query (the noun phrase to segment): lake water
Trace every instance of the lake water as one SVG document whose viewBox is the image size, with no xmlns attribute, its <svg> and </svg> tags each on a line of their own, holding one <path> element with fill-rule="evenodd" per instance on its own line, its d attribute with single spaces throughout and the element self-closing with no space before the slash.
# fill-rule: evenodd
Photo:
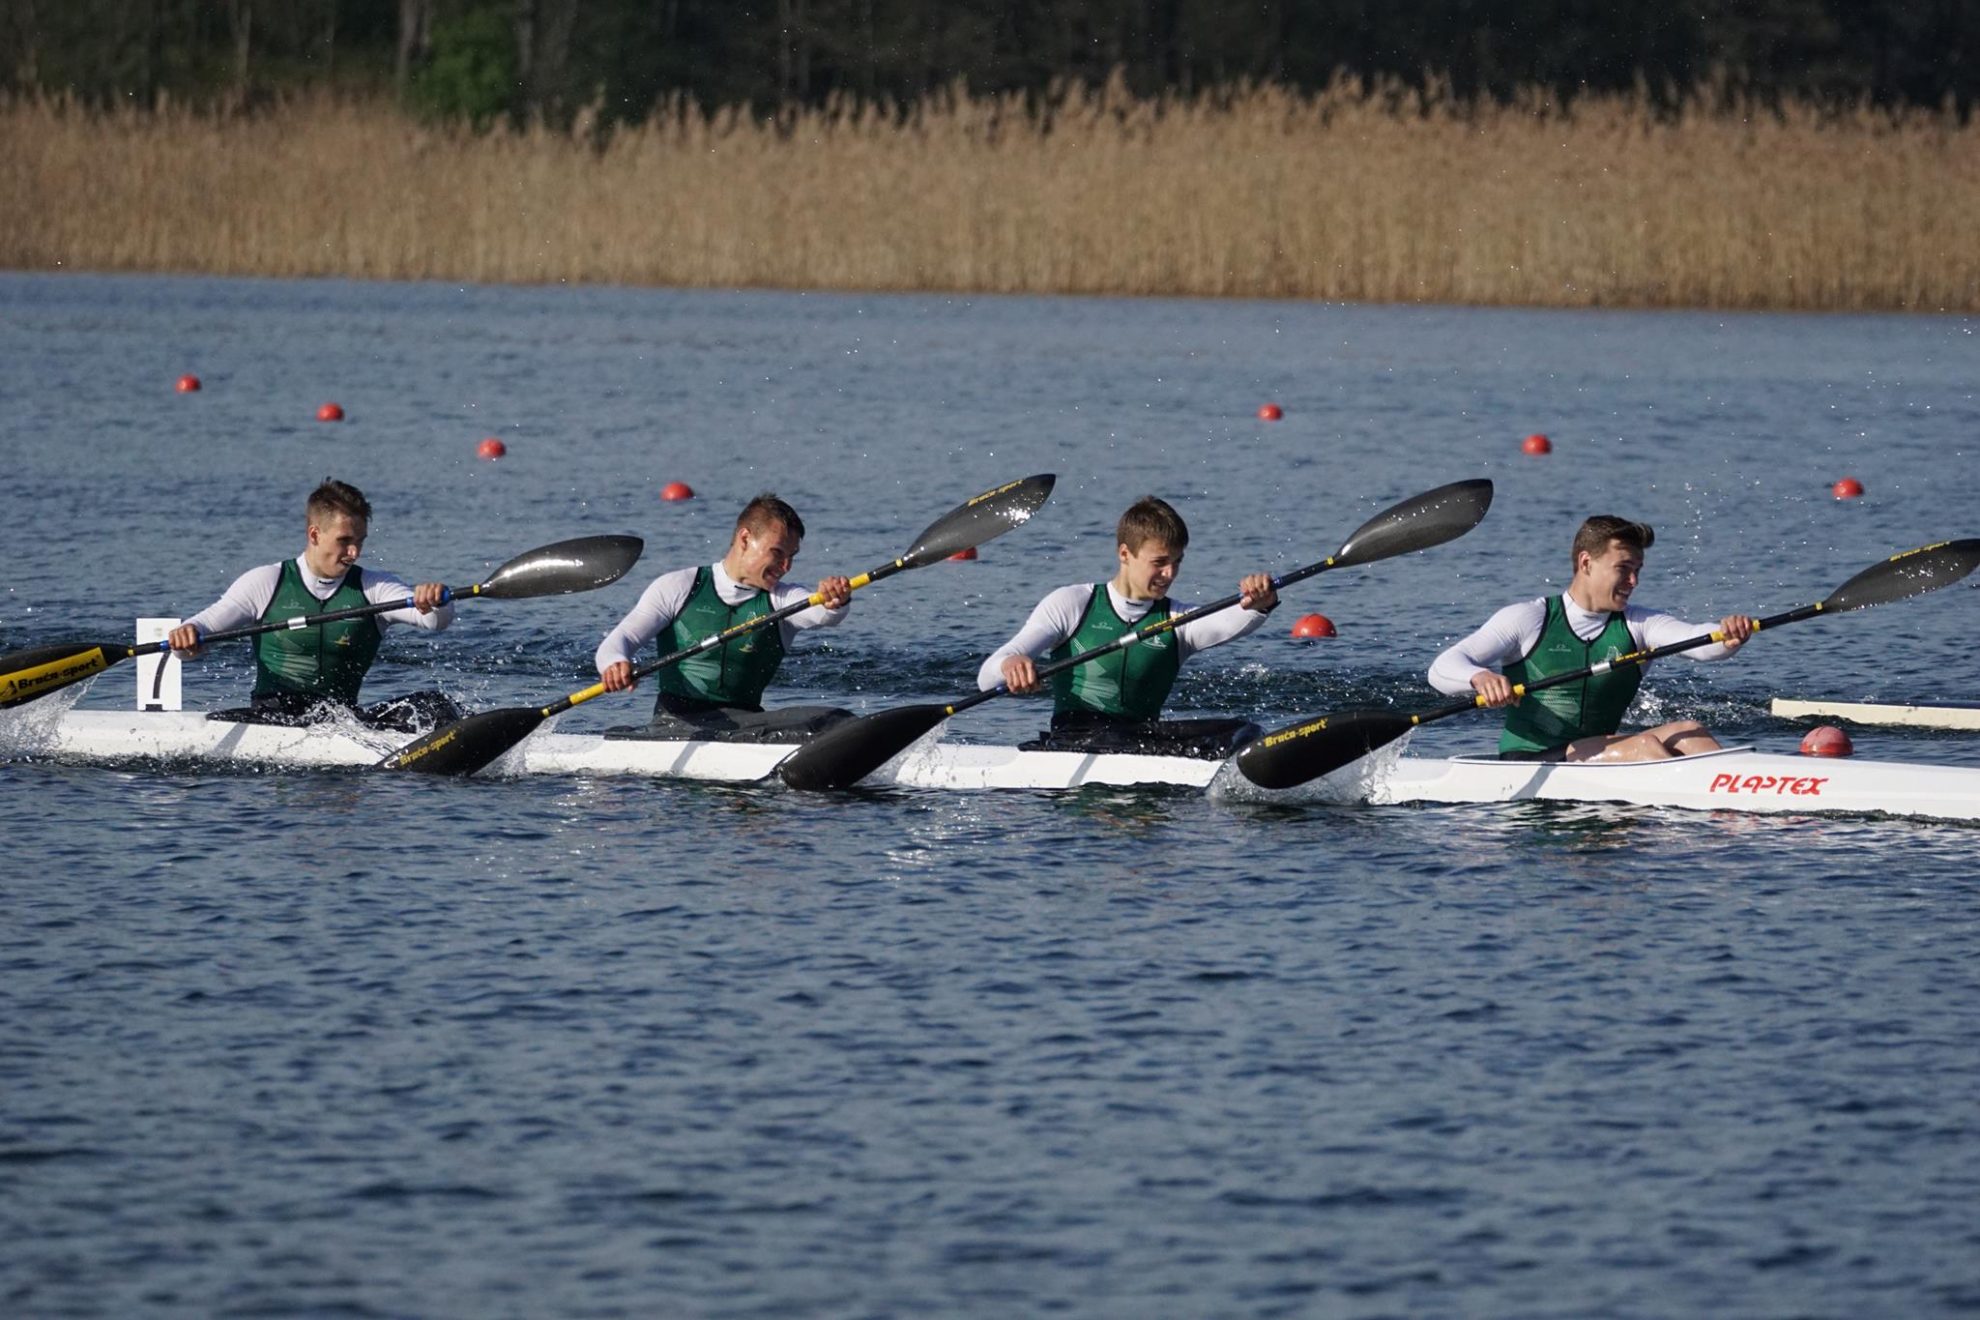
<svg viewBox="0 0 1980 1320">
<path fill-rule="evenodd" d="M 0 1309 L 11 1315 L 1930 1315 L 1980 1311 L 1980 833 L 1951 825 L 1579 808 L 1257 809 L 1171 792 L 810 794 L 617 780 L 494 780 L 58 766 L 15 752 L 0 763 Z M 875 568 L 967 495 L 1028 472 L 1060 474 L 1052 503 L 972 564 L 941 564 L 862 591 L 846 627 L 802 642 L 779 696 L 870 708 L 968 693 L 976 664 L 1051 586 L 1107 576 L 1118 510 L 1151 490 L 1177 502 L 1195 534 L 1177 595 L 1200 600 L 1325 556 L 1377 509 L 1446 480 L 1492 477 L 1494 512 L 1460 543 L 1296 586 L 1266 632 L 1193 662 L 1173 709 L 1279 722 L 1365 701 L 1431 704 L 1421 673 L 1437 650 L 1505 601 L 1561 588 L 1575 522 L 1601 510 L 1646 518 L 1660 533 L 1638 598 L 1698 619 L 1805 605 L 1895 550 L 1980 531 L 1980 361 L 1968 319 L 1489 311 L 1247 303 L 886 297 L 0 276 L 0 520 L 8 553 L 0 649 L 127 634 L 134 616 L 194 612 L 242 570 L 301 548 L 301 497 L 326 474 L 359 484 L 376 505 L 367 564 L 462 584 L 527 548 L 576 534 L 635 531 L 648 551 L 629 579 L 589 596 L 465 604 L 446 635 L 391 634 L 368 694 L 438 684 L 472 707 L 546 701 L 590 683 L 590 651 L 655 573 L 717 557 L 737 506 L 764 487 L 793 500 L 811 527 L 795 577 Z M 1975 592 L 1968 588 L 1764 635 L 1727 665 L 1665 661 L 1647 679 L 1645 711 L 1788 752 L 1803 731 L 1766 715 L 1771 695 L 1980 699 Z M 1980 765 L 1980 737 L 1860 731 L 1859 754 Z M 1008 743 L 1039 727 L 1037 704 L 1000 700 L 956 720 L 951 739 Z M 239 646 L 188 671 L 189 706 L 239 701 L 252 672 Z M 1476 749 L 1492 737 L 1483 716 L 1425 730 L 1418 751 Z M 637 719 L 646 691 L 573 711 L 566 731 Z M 87 706 L 128 706 L 132 666 L 98 679 Z M 1285 636 L 1308 609 L 1341 628 L 1321 645 Z M 1848 474 L 1869 494 L 1840 504 L 1828 486 Z"/>
</svg>

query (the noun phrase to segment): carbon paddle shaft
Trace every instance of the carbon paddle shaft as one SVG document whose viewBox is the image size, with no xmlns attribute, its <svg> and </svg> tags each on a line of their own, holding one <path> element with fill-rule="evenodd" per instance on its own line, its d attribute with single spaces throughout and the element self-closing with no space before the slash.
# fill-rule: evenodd
<svg viewBox="0 0 1980 1320">
<path fill-rule="evenodd" d="M 790 787 L 807 790 L 841 789 L 852 785 L 950 716 L 1009 693 L 1001 685 L 943 706 L 923 705 L 876 712 L 826 731 L 802 746 L 779 767 L 779 775 Z M 1330 558 L 1271 578 L 1274 591 L 1332 568 L 1356 566 L 1443 544 L 1474 528 L 1490 508 L 1493 490 L 1490 480 L 1470 479 L 1441 486 L 1397 504 L 1362 524 Z M 1105 645 L 1037 669 L 1041 679 L 1116 652 L 1128 646 L 1243 602 L 1241 592 L 1125 634 Z"/>
<path fill-rule="evenodd" d="M 738 623 L 691 646 L 658 658 L 631 671 L 632 679 L 644 678 L 747 633 L 767 628 L 806 610 L 823 604 L 821 597 L 815 591 L 811 596 L 766 614 Z M 849 579 L 849 589 L 856 590 L 925 562 L 911 554 Z M 603 685 L 599 684 L 540 709 L 544 719 L 560 714 L 605 692 Z M 1051 480 L 1047 477 L 1028 479 L 1032 481 Z"/>
<path fill-rule="evenodd" d="M 1755 621 L 1755 632 L 1823 615 L 1845 612 L 1900 600 L 1948 586 L 1968 576 L 1980 562 L 1980 538 L 1936 543 L 1894 555 L 1854 576 L 1822 601 Z M 1623 665 L 1645 665 L 1656 659 L 1725 640 L 1724 633 L 1716 631 L 1658 648 L 1636 652 L 1577 671 L 1573 671 L 1514 687 L 1514 693 L 1521 695 L 1603 674 Z M 1477 707 L 1481 703 L 1474 701 L 1435 711 L 1417 719 L 1419 724 Z"/>
<path fill-rule="evenodd" d="M 1472 699 L 1408 716 L 1389 711 L 1347 711 L 1301 722 L 1264 735 L 1236 753 L 1232 761 L 1250 782 L 1272 789 L 1288 789 L 1335 771 L 1420 726 L 1486 706 L 1481 694 Z M 1755 621 L 1756 632 L 1823 615 L 1836 614 L 1913 597 L 1957 583 L 1980 566 L 1980 538 L 1938 543 L 1898 554 L 1857 574 L 1820 602 Z M 1626 665 L 1642 666 L 1655 659 L 1725 640 L 1718 630 L 1679 642 L 1628 654 L 1600 664 L 1513 687 L 1516 696 L 1587 679 Z"/>
<path fill-rule="evenodd" d="M 437 729 L 381 761 L 378 768 L 438 774 L 472 774 L 520 742 L 546 720 L 607 692 L 602 682 L 541 707 L 510 707 L 479 713 Z M 992 539 L 1026 522 L 1050 495 L 1056 478 L 1051 474 L 1040 474 L 1003 484 L 970 499 L 923 530 L 907 553 L 848 581 L 853 591 L 909 568 L 922 567 Z M 799 612 L 824 603 L 816 591 L 802 601 L 737 624 L 694 645 L 632 670 L 631 678 L 644 677 L 743 634 L 771 626 Z"/>
<path fill-rule="evenodd" d="M 1041 681 L 1082 664 L 1102 658 L 1152 637 L 1157 636 L 1240 604 L 1244 599 L 1243 593 L 1228 596 L 1142 628 L 1134 629 L 1106 644 L 1035 669 L 1035 677 Z M 1338 566 L 1337 556 L 1274 577 L 1271 581 L 1274 592 Z M 1009 689 L 1000 686 L 959 700 L 942 708 L 951 716 L 1007 694 Z"/>
<path fill-rule="evenodd" d="M 7 669 L 0 676 L 0 709 L 16 706 L 90 678 L 127 659 L 169 652 L 173 649 L 168 637 L 140 644 L 114 643 L 67 644 L 26 651 L 7 658 Z M 377 603 L 321 614 L 259 624 L 200 636 L 198 645 L 223 642 L 414 607 L 414 600 L 409 596 L 402 602 Z M 455 594 L 450 588 L 443 604 Z"/>
<path fill-rule="evenodd" d="M 506 563 L 487 580 L 471 587 L 443 588 L 442 604 L 465 598 L 519 599 L 592 590 L 617 580 L 636 562 L 643 549 L 643 540 L 633 536 L 605 535 L 567 540 L 533 550 Z M 105 643 L 70 644 L 39 648 L 0 658 L 0 709 L 18 705 L 91 677 L 122 660 L 171 650 L 169 638 L 145 644 Z M 409 595 L 403 599 L 214 632 L 200 637 L 200 646 L 417 607 Z"/>
</svg>

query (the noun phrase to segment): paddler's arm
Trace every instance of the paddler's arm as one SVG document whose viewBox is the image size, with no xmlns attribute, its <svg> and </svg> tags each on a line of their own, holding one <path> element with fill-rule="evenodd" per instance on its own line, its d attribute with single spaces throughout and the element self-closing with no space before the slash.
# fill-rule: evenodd
<svg viewBox="0 0 1980 1320">
<path fill-rule="evenodd" d="M 1526 655 L 1538 640 L 1546 620 L 1546 601 L 1536 600 L 1512 604 L 1495 613 L 1482 626 L 1438 655 L 1427 674 L 1433 688 L 1449 696 L 1483 695 L 1487 708 L 1501 707 L 1513 703 L 1512 685 L 1498 669 Z"/>
<path fill-rule="evenodd" d="M 631 674 L 633 658 L 668 626 L 684 607 L 692 591 L 697 569 L 688 568 L 664 574 L 649 584 L 633 608 L 604 639 L 595 651 L 594 663 L 607 692 L 627 691 L 637 685 Z"/>
<path fill-rule="evenodd" d="M 1633 631 L 1647 650 L 1685 641 L 1713 632 L 1723 632 L 1727 638 L 1724 642 L 1705 645 L 1682 653 L 1690 659 L 1709 662 L 1727 658 L 1735 652 L 1752 636 L 1755 621 L 1748 615 L 1729 615 L 1715 624 L 1700 624 L 1679 619 L 1665 611 L 1629 606 L 1628 617 Z"/>
<path fill-rule="evenodd" d="M 280 583 L 281 564 L 259 566 L 240 575 L 226 590 L 221 598 L 187 620 L 169 633 L 168 638 L 174 651 L 187 658 L 196 658 L 204 653 L 200 639 L 214 632 L 230 630 L 258 623 Z"/>
<path fill-rule="evenodd" d="M 807 600 L 814 594 L 823 596 L 822 603 L 799 612 L 780 622 L 787 643 L 795 632 L 821 627 L 834 627 L 842 623 L 848 614 L 852 596 L 849 577 L 833 576 L 821 580 L 814 589 L 796 584 L 780 584 L 772 593 L 772 607 L 780 610 Z"/>
<path fill-rule="evenodd" d="M 403 600 L 409 593 L 415 602 L 412 608 L 389 611 L 378 616 L 380 625 L 405 625 L 428 631 L 444 631 L 454 620 L 454 605 L 450 602 L 442 605 L 441 600 L 447 589 L 444 583 L 435 582 L 412 585 L 393 574 L 368 571 L 364 576 L 365 598 L 376 605 Z"/>
<path fill-rule="evenodd" d="M 1262 627 L 1267 615 L 1278 605 L 1278 597 L 1269 574 L 1257 573 L 1243 577 L 1239 585 L 1242 598 L 1239 604 L 1191 622 L 1176 630 L 1180 658 L 1185 659 L 1197 652 L 1247 636 Z M 1170 608 L 1175 615 L 1185 613 L 1195 607 L 1173 601 Z"/>
<path fill-rule="evenodd" d="M 1037 660 L 1064 642 L 1077 630 L 1094 590 L 1091 585 L 1073 585 L 1054 590 L 1040 601 L 1019 631 L 980 664 L 977 679 L 979 690 L 990 691 L 1002 687 L 1019 696 L 1035 692 L 1041 687 L 1035 673 Z"/>
</svg>

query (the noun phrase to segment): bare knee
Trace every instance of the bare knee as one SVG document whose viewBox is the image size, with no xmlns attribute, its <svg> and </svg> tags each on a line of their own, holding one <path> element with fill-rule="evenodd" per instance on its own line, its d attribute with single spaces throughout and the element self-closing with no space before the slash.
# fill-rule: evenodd
<svg viewBox="0 0 1980 1320">
<path fill-rule="evenodd" d="M 1660 739 L 1661 728 L 1630 735 L 1597 736 L 1577 741 L 1568 745 L 1564 759 L 1570 762 L 1629 762 L 1668 759 L 1674 754 Z"/>
<path fill-rule="evenodd" d="M 1660 745 L 1664 747 L 1666 756 L 1678 756 L 1691 755 L 1719 749 L 1720 745 L 1710 732 L 1699 722 L 1692 720 L 1672 722 L 1656 731 L 1660 736 Z"/>
</svg>

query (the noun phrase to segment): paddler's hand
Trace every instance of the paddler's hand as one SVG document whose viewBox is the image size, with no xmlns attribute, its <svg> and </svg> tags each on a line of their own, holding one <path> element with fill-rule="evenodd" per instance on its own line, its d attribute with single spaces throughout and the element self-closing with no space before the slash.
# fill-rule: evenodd
<svg viewBox="0 0 1980 1320">
<path fill-rule="evenodd" d="M 1262 614 L 1268 613 L 1278 605 L 1278 597 L 1269 574 L 1257 573 L 1241 578 L 1240 587 L 1241 594 L 1240 607 Z"/>
<path fill-rule="evenodd" d="M 821 597 L 821 603 L 824 608 L 834 610 L 845 609 L 850 603 L 852 590 L 849 578 L 842 576 L 824 578 L 818 583 L 815 594 Z"/>
<path fill-rule="evenodd" d="M 1485 708 L 1500 708 L 1514 703 L 1517 699 L 1513 691 L 1513 684 L 1502 674 L 1487 670 L 1480 670 L 1471 678 L 1471 684 L 1476 692 L 1485 699 L 1483 703 Z"/>
<path fill-rule="evenodd" d="M 200 643 L 200 633 L 196 626 L 189 624 L 183 624 L 168 633 L 168 640 L 173 651 L 188 657 L 197 657 L 203 654 L 203 648 Z"/>
<path fill-rule="evenodd" d="M 1036 692 L 1040 687 L 1033 659 L 1029 656 L 1018 655 L 1009 657 L 1002 663 L 1001 671 L 1006 689 L 1013 694 L 1022 695 Z"/>
<path fill-rule="evenodd" d="M 414 586 L 413 597 L 415 607 L 420 614 L 428 614 L 443 604 L 447 588 L 444 583 L 421 583 Z"/>
<path fill-rule="evenodd" d="M 612 664 L 601 672 L 601 682 L 607 692 L 631 691 L 636 685 L 636 679 L 632 676 L 632 665 L 626 661 L 619 661 Z"/>
<path fill-rule="evenodd" d="M 1752 636 L 1755 621 L 1749 616 L 1741 615 L 1731 615 L 1721 620 L 1718 631 L 1722 634 L 1722 644 L 1728 654 L 1740 648 Z"/>
</svg>

